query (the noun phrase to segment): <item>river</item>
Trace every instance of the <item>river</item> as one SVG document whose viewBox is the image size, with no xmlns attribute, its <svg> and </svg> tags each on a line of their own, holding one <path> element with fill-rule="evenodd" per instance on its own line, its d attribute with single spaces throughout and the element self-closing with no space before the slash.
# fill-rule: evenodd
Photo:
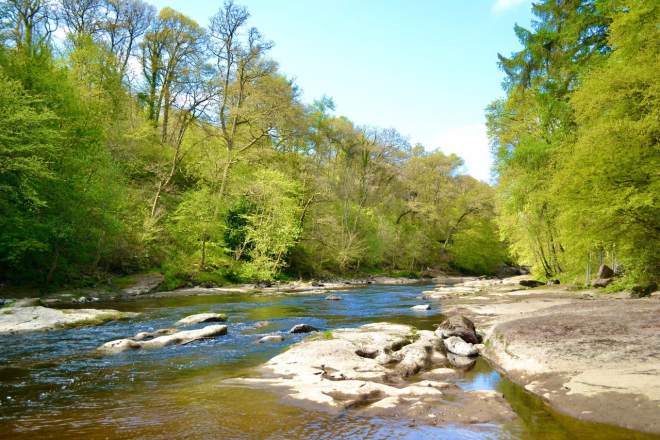
<svg viewBox="0 0 660 440">
<path fill-rule="evenodd" d="M 614 427 L 585 422 L 557 413 L 491 368 L 484 360 L 480 359 L 474 368 L 454 381 L 464 389 L 494 389 L 503 392 L 520 418 L 502 425 L 452 426 L 419 426 L 413 422 L 394 419 L 362 417 L 353 411 L 335 414 L 282 404 L 280 395 L 272 390 L 248 387 L 232 379 L 257 375 L 256 367 L 307 335 L 291 335 L 286 332 L 296 324 L 303 322 L 322 329 L 350 327 L 376 322 L 402 323 L 429 330 L 444 319 L 440 300 L 430 302 L 433 310 L 416 313 L 409 308 L 420 303 L 419 294 L 429 286 L 393 286 L 371 285 L 340 292 L 344 301 L 324 301 L 324 295 L 207 295 L 126 300 L 103 303 L 98 307 L 141 313 L 138 318 L 99 326 L 14 336 L 0 335 L 0 439 L 87 439 L 122 438 L 166 439 L 181 438 L 204 439 L 336 439 L 388 438 L 497 439 L 637 439 L 658 438 Z M 229 316 L 229 331 L 226 336 L 182 346 L 109 355 L 94 353 L 96 348 L 108 341 L 162 328 L 169 328 L 182 317 L 202 312 L 222 312 Z M 272 344 L 252 344 L 266 334 L 283 334 L 284 342 Z M 258 321 L 269 321 L 265 327 L 254 326 Z"/>
</svg>

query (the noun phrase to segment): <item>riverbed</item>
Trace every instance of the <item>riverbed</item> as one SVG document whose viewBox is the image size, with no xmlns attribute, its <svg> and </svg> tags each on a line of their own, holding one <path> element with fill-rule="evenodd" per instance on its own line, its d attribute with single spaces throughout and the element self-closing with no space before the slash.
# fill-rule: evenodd
<svg viewBox="0 0 660 440">
<path fill-rule="evenodd" d="M 540 400 L 505 378 L 480 359 L 473 369 L 450 381 L 465 389 L 494 389 L 503 393 L 519 416 L 517 420 L 499 425 L 439 426 L 419 425 L 410 420 L 363 417 L 350 410 L 340 414 L 330 413 L 282 403 L 280 395 L 271 390 L 248 386 L 236 379 L 258 375 L 256 367 L 307 335 L 287 334 L 295 324 L 306 323 L 323 330 L 381 322 L 408 324 L 423 330 L 431 330 L 444 319 L 441 300 L 418 300 L 427 286 L 370 285 L 339 292 L 344 301 L 324 301 L 325 295 L 257 295 L 233 294 L 137 299 L 99 303 L 98 307 L 140 313 L 139 317 L 100 326 L 21 335 L 0 335 L 0 438 L 22 439 L 49 438 L 232 438 L 287 439 L 310 438 L 442 438 L 571 439 L 575 438 L 630 439 L 658 438 L 620 428 L 581 421 L 553 411 Z M 225 336 L 181 346 L 111 355 L 97 354 L 94 350 L 105 342 L 135 335 L 140 332 L 172 327 L 177 320 L 189 315 L 204 312 L 220 312 L 228 315 L 229 333 Z M 269 344 L 254 344 L 260 337 L 280 333 L 285 341 Z M 430 311 L 412 311 L 415 304 L 431 304 Z"/>
</svg>

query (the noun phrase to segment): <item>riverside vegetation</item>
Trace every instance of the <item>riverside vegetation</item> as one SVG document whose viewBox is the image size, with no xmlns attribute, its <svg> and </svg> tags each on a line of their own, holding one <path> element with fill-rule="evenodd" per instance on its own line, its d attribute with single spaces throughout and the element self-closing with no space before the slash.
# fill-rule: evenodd
<svg viewBox="0 0 660 440">
<path fill-rule="evenodd" d="M 524 49 L 499 61 L 506 74 L 505 97 L 487 108 L 489 134 L 496 159 L 494 188 L 465 174 L 460 157 L 427 151 L 392 128 L 360 126 L 334 113 L 334 100 L 324 96 L 310 104 L 301 103 L 297 86 L 267 54 L 274 44 L 248 25 L 248 10 L 227 0 L 205 27 L 171 8 L 157 9 L 141 0 L 3 0 L 0 13 L 0 281 L 12 285 L 33 282 L 43 289 L 94 284 L 112 274 L 127 274 L 140 270 L 158 270 L 166 276 L 162 288 L 176 288 L 188 282 L 209 283 L 377 271 L 413 274 L 428 270 L 488 273 L 508 260 L 532 264 L 537 276 L 570 279 L 583 275 L 586 256 L 602 252 L 615 257 L 630 282 L 649 281 L 660 273 L 657 249 L 660 240 L 658 74 L 660 6 L 655 2 L 611 0 L 540 1 L 532 7 L 537 19 L 532 29 L 515 28 Z"/>
</svg>

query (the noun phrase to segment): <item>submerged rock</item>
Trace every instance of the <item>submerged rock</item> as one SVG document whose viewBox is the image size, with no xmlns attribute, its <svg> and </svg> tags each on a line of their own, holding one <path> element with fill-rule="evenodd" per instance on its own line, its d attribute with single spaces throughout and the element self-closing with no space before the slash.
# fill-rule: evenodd
<svg viewBox="0 0 660 440">
<path fill-rule="evenodd" d="M 139 340 L 161 336 L 166 336 L 181 332 L 177 329 L 160 329 L 153 332 L 142 332 L 133 337 L 133 340 L 137 341 Z"/>
<path fill-rule="evenodd" d="M 181 345 L 204 339 L 212 338 L 219 335 L 223 335 L 227 333 L 227 325 L 212 325 L 200 329 L 177 332 L 173 334 L 157 337 L 153 339 L 145 341 L 135 341 L 131 339 L 119 339 L 104 344 L 96 350 L 103 353 L 118 353 L 130 350 L 135 350 L 145 348 L 161 348 L 172 345 Z"/>
<path fill-rule="evenodd" d="M 476 357 L 471 357 L 463 356 L 448 352 L 447 357 L 451 365 L 464 371 L 469 371 L 476 363 Z"/>
<path fill-rule="evenodd" d="M 419 311 L 423 311 L 430 310 L 431 308 L 431 306 L 427 304 L 425 305 L 416 305 L 410 308 L 413 310 Z"/>
<path fill-rule="evenodd" d="M 184 326 L 198 324 L 198 323 L 215 322 L 223 322 L 228 320 L 227 315 L 218 313 L 203 313 L 199 314 L 191 315 L 178 321 L 174 325 Z"/>
<path fill-rule="evenodd" d="M 334 301 L 338 300 L 342 300 L 344 299 L 340 296 L 336 294 L 330 294 L 324 299 L 326 300 L 330 300 Z"/>
<path fill-rule="evenodd" d="M 280 342 L 284 340 L 283 336 L 279 335 L 269 335 L 262 338 L 255 342 L 256 343 L 260 344 L 265 343 L 276 342 Z"/>
<path fill-rule="evenodd" d="M 307 324 L 298 324 L 293 327 L 289 332 L 290 333 L 302 333 L 317 332 L 320 330 Z"/>
</svg>

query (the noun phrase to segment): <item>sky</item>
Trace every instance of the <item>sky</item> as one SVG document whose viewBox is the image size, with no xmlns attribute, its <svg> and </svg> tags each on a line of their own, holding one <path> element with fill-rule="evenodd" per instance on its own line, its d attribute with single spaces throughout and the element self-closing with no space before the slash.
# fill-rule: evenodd
<svg viewBox="0 0 660 440">
<path fill-rule="evenodd" d="M 504 96 L 501 86 L 504 76 L 497 64 L 497 53 L 508 56 L 522 48 L 513 31 L 514 24 L 529 28 L 532 18 L 530 0 L 235 0 L 236 4 L 246 6 L 251 15 L 248 25 L 256 28 L 275 45 L 269 55 L 280 64 L 280 71 L 295 82 L 302 91 L 302 102 L 310 103 L 324 95 L 332 97 L 336 105 L 335 115 L 344 115 L 357 124 L 396 128 L 400 133 L 409 137 L 411 144 L 421 143 L 428 150 L 441 149 L 445 154 L 454 153 L 465 159 L 467 172 L 481 181 L 489 181 L 491 161 L 485 124 L 485 109 L 490 102 Z M 159 9 L 168 6 L 185 14 L 205 26 L 221 5 L 222 1 L 166 0 L 147 0 Z"/>
</svg>

